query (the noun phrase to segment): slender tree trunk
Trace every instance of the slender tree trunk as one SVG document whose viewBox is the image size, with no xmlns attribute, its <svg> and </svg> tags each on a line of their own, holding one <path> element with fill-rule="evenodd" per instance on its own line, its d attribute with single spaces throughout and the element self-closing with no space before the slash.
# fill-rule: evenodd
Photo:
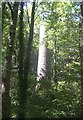
<svg viewBox="0 0 83 120">
<path fill-rule="evenodd" d="M 24 67 L 24 77 L 28 75 L 29 71 L 30 61 L 31 52 L 32 46 L 33 36 L 34 26 L 34 22 L 35 8 L 35 2 L 33 2 L 32 11 L 31 18 L 30 31 L 29 35 L 29 39 L 27 43 L 26 55 Z"/>
<path fill-rule="evenodd" d="M 18 114 L 18 118 L 20 118 L 24 117 L 24 112 L 25 114 L 24 109 L 25 109 L 24 106 L 25 103 L 23 102 L 25 102 L 23 98 L 24 92 L 23 90 L 24 88 L 23 84 L 24 85 L 23 75 L 24 76 L 23 72 L 24 68 L 24 40 L 23 27 L 24 27 L 23 24 L 24 23 L 23 20 L 24 12 L 23 8 L 24 4 L 25 3 L 21 2 L 20 7 L 20 15 L 19 28 L 19 54 L 18 58 L 19 62 L 19 67 L 18 65 L 19 69 L 19 92 L 18 90 L 19 94 L 18 93 L 19 97 L 19 105 Z"/>
<path fill-rule="evenodd" d="M 10 4 L 9 5 L 9 6 L 11 10 L 11 14 L 12 20 L 11 21 L 9 34 L 8 41 L 7 50 L 6 55 L 6 59 L 5 68 L 2 75 L 2 83 L 4 84 L 5 90 L 5 91 L 2 97 L 2 109 L 3 107 L 2 112 L 2 118 L 9 118 L 10 116 L 10 94 L 9 96 L 10 88 L 10 79 L 11 75 L 12 61 L 12 56 L 14 45 L 14 41 L 16 29 L 17 15 L 18 11 L 18 7 L 19 3 L 17 2 L 15 2 L 13 8 L 13 10 Z"/>
<path fill-rule="evenodd" d="M 19 93 L 20 91 L 20 110 L 19 108 L 20 111 L 18 117 L 21 118 L 25 118 L 26 112 L 26 105 L 27 95 L 28 81 L 28 76 L 29 72 L 30 60 L 31 52 L 33 37 L 34 26 L 34 22 L 35 8 L 35 2 L 33 2 L 32 8 L 31 19 L 30 30 L 29 39 L 27 44 L 27 48 L 25 52 L 26 52 L 26 55 L 24 63 L 24 71 L 21 67 L 21 64 L 23 67 L 23 56 L 19 56 L 22 57 L 22 60 L 19 61 L 19 66 L 20 64 L 19 68 L 20 66 L 19 71 L 19 80 L 21 76 L 20 75 L 21 71 L 23 74 L 23 75 L 21 79 L 22 80 L 18 82 L 21 83 L 19 85 L 20 89 Z M 19 46 L 22 47 L 24 46 Z"/>
</svg>

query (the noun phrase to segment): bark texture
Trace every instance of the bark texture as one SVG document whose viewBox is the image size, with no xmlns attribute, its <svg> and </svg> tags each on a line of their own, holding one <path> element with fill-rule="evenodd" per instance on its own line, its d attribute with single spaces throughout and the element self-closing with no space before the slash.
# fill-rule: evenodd
<svg viewBox="0 0 83 120">
<path fill-rule="evenodd" d="M 2 109 L 3 107 L 2 112 L 2 118 L 10 118 L 10 105 L 11 107 L 10 98 L 10 94 L 9 96 L 10 88 L 10 79 L 11 75 L 12 61 L 12 56 L 14 45 L 14 41 L 16 29 L 17 18 L 18 14 L 18 9 L 19 3 L 17 2 L 15 2 L 13 6 L 13 8 L 12 8 L 10 3 L 7 4 L 9 5 L 11 12 L 11 16 L 12 20 L 11 18 L 10 29 L 8 39 L 7 50 L 6 55 L 6 59 L 5 66 L 2 76 L 2 83 L 4 84 L 5 90 L 5 91 L 2 97 Z"/>
<path fill-rule="evenodd" d="M 46 71 L 47 73 L 46 68 L 46 47 L 45 34 L 45 29 L 43 24 L 41 25 L 40 26 L 40 36 L 39 47 L 39 51 L 38 62 L 37 75 L 37 81 L 42 80 L 40 79 L 45 79 L 46 77 Z"/>
<path fill-rule="evenodd" d="M 19 105 L 18 114 L 18 118 L 19 118 L 23 117 L 25 112 L 24 111 L 25 107 L 24 109 L 24 105 L 25 103 L 24 102 L 26 101 L 23 101 L 23 95 L 24 94 L 23 91 L 24 93 L 23 88 L 24 79 L 23 81 L 24 72 L 23 74 L 24 66 L 24 33 L 23 35 L 24 30 L 23 32 L 24 28 L 23 30 L 24 27 L 23 22 L 24 24 L 23 20 L 24 12 L 23 8 L 24 4 L 24 2 L 21 2 L 20 7 L 20 14 L 19 19 L 20 17 L 19 24 L 19 53 L 18 58 L 19 66 L 18 64 L 19 71 L 19 75 L 18 73 L 19 79 L 19 89 L 18 93 L 19 99 Z"/>
<path fill-rule="evenodd" d="M 37 84 L 35 88 L 36 91 L 39 89 L 41 84 L 40 83 L 41 80 L 46 80 L 50 78 L 51 76 L 51 57 L 50 59 L 51 56 L 50 51 L 47 47 L 45 39 L 45 28 L 43 24 L 43 22 L 40 26 L 40 33 L 39 48 L 38 62 L 37 73 Z"/>
</svg>

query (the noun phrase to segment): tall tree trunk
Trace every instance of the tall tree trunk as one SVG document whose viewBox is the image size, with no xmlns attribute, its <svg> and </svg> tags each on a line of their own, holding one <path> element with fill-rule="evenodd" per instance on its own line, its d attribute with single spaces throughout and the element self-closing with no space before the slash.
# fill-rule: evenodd
<svg viewBox="0 0 83 120">
<path fill-rule="evenodd" d="M 11 75 L 12 61 L 12 56 L 14 45 L 14 41 L 16 29 L 17 18 L 18 8 L 19 3 L 17 2 L 15 2 L 13 8 L 11 6 L 9 2 L 8 5 L 9 5 L 11 12 L 11 19 L 12 17 L 11 21 L 9 34 L 8 41 L 7 50 L 6 55 L 6 59 L 5 68 L 2 75 L 2 82 L 4 85 L 5 89 L 4 93 L 1 94 L 3 94 L 2 99 L 2 109 L 3 107 L 2 112 L 2 118 L 9 118 L 10 116 L 10 94 L 9 96 L 10 88 L 10 79 Z"/>
<path fill-rule="evenodd" d="M 34 22 L 35 8 L 35 2 L 33 2 L 32 10 L 31 17 L 30 31 L 29 35 L 29 39 L 27 43 L 26 55 L 24 69 L 24 76 L 28 75 L 29 71 L 30 61 L 31 52 L 32 46 L 33 36 L 34 26 Z"/>
<path fill-rule="evenodd" d="M 30 63 L 31 50 L 32 46 L 33 36 L 34 26 L 34 22 L 35 8 L 35 2 L 33 2 L 32 8 L 31 19 L 30 30 L 29 39 L 27 44 L 27 48 L 25 52 L 26 52 L 26 55 L 24 63 L 24 70 L 22 70 L 22 68 L 18 69 L 23 71 L 19 71 L 19 73 L 20 75 L 20 72 L 24 72 L 23 76 L 22 77 L 20 82 L 19 80 L 20 84 L 19 83 L 20 86 L 20 106 L 21 104 L 20 109 L 21 109 L 19 113 L 19 116 L 17 117 L 21 118 L 25 118 L 26 113 L 25 109 L 26 111 L 26 106 L 27 94 L 28 80 L 29 69 Z M 23 65 L 23 62 L 23 61 L 19 61 L 22 62 L 22 63 L 19 63 Z"/>
<path fill-rule="evenodd" d="M 50 66 L 51 68 L 50 60 L 51 62 L 50 57 L 50 50 L 46 47 L 45 34 L 45 28 L 43 24 L 43 22 L 40 26 L 40 34 L 39 49 L 38 63 L 37 72 L 37 84 L 35 88 L 35 91 L 37 91 L 40 87 L 41 84 L 40 83 L 41 80 L 45 80 L 46 78 L 46 80 L 50 78 L 51 76 L 51 71 L 50 73 L 51 69 Z"/>
<path fill-rule="evenodd" d="M 19 62 L 19 67 L 18 65 L 19 69 L 19 92 L 18 90 L 19 94 L 18 93 L 19 97 L 19 105 L 18 114 L 18 118 L 22 118 L 24 115 L 24 111 L 23 113 L 24 109 L 24 102 L 26 101 L 23 101 L 23 93 L 24 95 L 23 91 L 24 93 L 23 89 L 24 85 L 23 87 L 24 82 L 23 77 L 24 76 L 23 72 L 24 68 L 24 63 L 23 65 L 24 61 L 24 40 L 23 27 L 24 27 L 23 24 L 24 23 L 23 20 L 24 12 L 23 8 L 24 4 L 25 3 L 21 2 L 20 7 L 20 15 L 19 28 L 19 54 L 18 58 Z"/>
<path fill-rule="evenodd" d="M 37 75 L 37 81 L 42 80 L 40 79 L 45 79 L 46 77 L 46 47 L 45 34 L 45 28 L 43 24 L 41 25 L 40 26 L 40 36 L 39 47 L 39 51 L 38 62 Z"/>
</svg>

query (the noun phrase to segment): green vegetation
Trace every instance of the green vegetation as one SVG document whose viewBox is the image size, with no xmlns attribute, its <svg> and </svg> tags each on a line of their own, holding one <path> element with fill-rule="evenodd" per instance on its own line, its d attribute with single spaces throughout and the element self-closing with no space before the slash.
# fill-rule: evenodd
<svg viewBox="0 0 83 120">
<path fill-rule="evenodd" d="M 81 118 L 83 115 L 83 13 L 83 2 L 52 2 L 52 0 L 49 2 L 39 2 L 35 3 L 35 2 L 31 3 L 23 2 L 2 2 L 2 42 L 2 84 L 4 85 L 5 91 L 2 90 L 2 118 Z"/>
</svg>

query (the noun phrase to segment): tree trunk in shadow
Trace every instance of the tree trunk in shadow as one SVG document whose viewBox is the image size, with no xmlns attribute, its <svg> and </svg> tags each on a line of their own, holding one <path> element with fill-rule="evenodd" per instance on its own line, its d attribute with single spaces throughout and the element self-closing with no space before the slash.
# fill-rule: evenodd
<svg viewBox="0 0 83 120">
<path fill-rule="evenodd" d="M 11 12 L 11 16 L 12 20 L 11 18 L 10 29 L 8 39 L 7 50 L 6 55 L 6 59 L 5 66 L 2 76 L 2 83 L 4 84 L 5 90 L 5 91 L 2 97 L 2 118 L 10 118 L 10 114 L 11 102 L 9 93 L 10 91 L 10 79 L 11 75 L 12 63 L 12 55 L 14 47 L 14 41 L 16 29 L 17 18 L 18 10 L 19 3 L 17 2 L 14 3 L 13 8 L 12 8 L 10 3 L 7 2 L 10 8 Z"/>
<path fill-rule="evenodd" d="M 19 71 L 19 88 L 20 88 L 19 91 L 20 102 L 19 105 L 20 103 L 19 107 L 19 111 L 20 109 L 18 116 L 18 118 L 25 118 L 26 116 L 26 107 L 27 95 L 28 81 L 29 68 L 30 64 L 30 59 L 32 46 L 33 36 L 34 26 L 34 22 L 35 8 L 35 3 L 34 1 L 32 7 L 31 20 L 30 29 L 29 38 L 27 43 L 27 47 L 25 51 L 26 52 L 25 55 L 24 64 L 23 61 L 21 61 L 20 59 L 19 64 L 20 62 L 19 66 L 20 64 L 19 68 L 20 66 Z M 23 56 L 19 56 L 22 57 L 22 60 L 23 60 Z M 24 75 L 21 75 L 20 74 L 21 73 Z M 22 69 L 23 64 L 24 66 Z M 22 76 L 21 80 L 20 78 Z"/>
</svg>

